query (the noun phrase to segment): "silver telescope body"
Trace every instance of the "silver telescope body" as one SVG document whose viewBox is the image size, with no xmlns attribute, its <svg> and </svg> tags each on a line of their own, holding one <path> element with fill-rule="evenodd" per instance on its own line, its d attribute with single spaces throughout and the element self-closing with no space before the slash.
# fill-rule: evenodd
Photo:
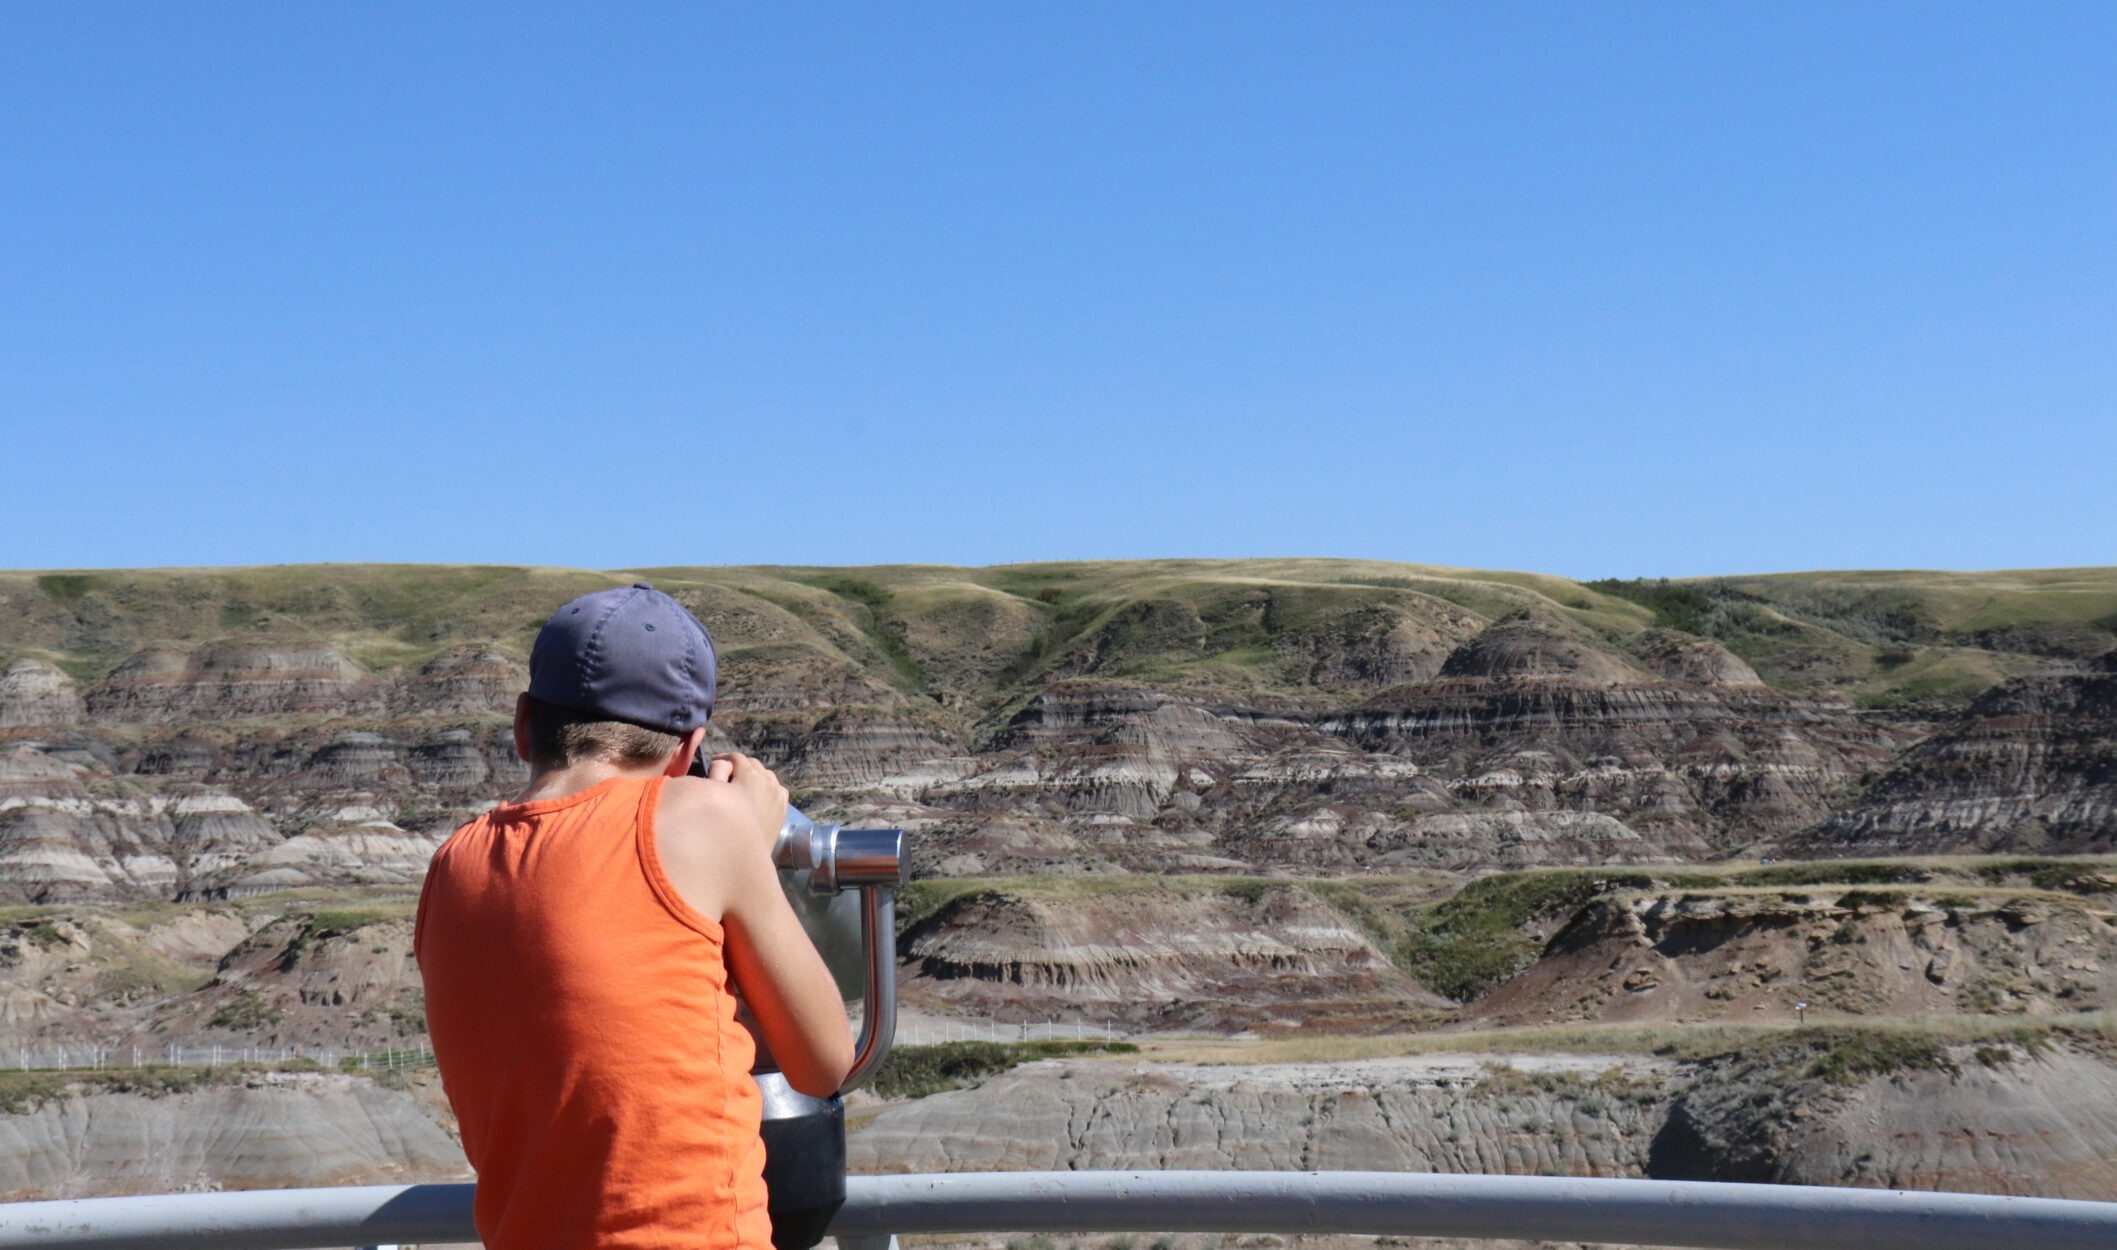
<svg viewBox="0 0 2117 1250">
<path fill-rule="evenodd" d="M 863 1001 L 862 1031 L 854 1063 L 839 1093 L 858 1088 L 885 1056 L 893 1040 L 896 1015 L 896 966 L 894 942 L 894 887 L 901 882 L 904 833 L 897 829 L 850 829 L 816 822 L 791 805 L 772 852 L 787 899 L 836 980 L 843 998 Z"/>
<path fill-rule="evenodd" d="M 775 1250 L 806 1250 L 819 1242 L 845 1198 L 846 1153 L 843 1094 L 861 1085 L 887 1055 L 894 1036 L 897 1004 L 893 890 L 902 880 L 903 831 L 895 829 L 850 829 L 816 822 L 791 805 L 771 853 L 784 893 L 808 936 L 829 967 L 843 997 L 863 1001 L 862 1029 L 854 1062 L 836 1096 L 818 1099 L 792 1089 L 760 1042 L 754 1077 L 761 1094 L 765 1171 Z"/>
</svg>

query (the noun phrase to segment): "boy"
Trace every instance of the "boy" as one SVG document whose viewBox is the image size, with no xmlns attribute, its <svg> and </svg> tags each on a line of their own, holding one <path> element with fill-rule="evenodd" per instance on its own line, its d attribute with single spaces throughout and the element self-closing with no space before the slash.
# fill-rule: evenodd
<svg viewBox="0 0 2117 1250">
<path fill-rule="evenodd" d="M 714 756 L 705 778 L 687 776 L 712 709 L 717 664 L 710 636 L 682 605 L 642 583 L 581 596 L 550 617 L 532 648 L 529 689 L 516 701 L 514 745 L 533 773 L 522 793 L 459 829 L 435 855 L 422 895 L 415 938 L 433 1047 L 468 1157 L 478 1173 L 475 1222 L 488 1250 L 768 1250 L 769 1238 L 753 1039 L 736 1018 L 735 984 L 790 1085 L 815 1097 L 833 1094 L 853 1061 L 848 1024 L 838 990 L 782 894 L 769 852 L 786 814 L 787 792 L 768 769 L 747 755 Z"/>
</svg>

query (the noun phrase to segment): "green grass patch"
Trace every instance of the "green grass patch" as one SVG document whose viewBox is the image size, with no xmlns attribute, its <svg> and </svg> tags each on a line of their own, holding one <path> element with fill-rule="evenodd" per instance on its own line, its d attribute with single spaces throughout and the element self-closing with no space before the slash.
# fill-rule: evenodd
<svg viewBox="0 0 2117 1250">
<path fill-rule="evenodd" d="M 895 893 L 895 919 L 900 945 L 905 935 L 958 899 L 984 892 L 990 892 L 992 883 L 973 879 L 926 879 L 909 882 L 899 886 Z"/>
<path fill-rule="evenodd" d="M 154 1098 L 186 1093 L 214 1084 L 224 1083 L 243 1071 L 234 1065 L 217 1068 L 183 1068 L 152 1065 L 138 1068 L 31 1071 L 0 1069 L 0 1110 L 8 1114 L 27 1114 L 45 1105 L 81 1095 L 104 1093 L 132 1093 Z"/>
<path fill-rule="evenodd" d="M 36 580 L 39 589 L 51 600 L 63 606 L 72 607 L 96 587 L 98 578 L 91 574 L 70 574 L 52 573 L 38 576 Z"/>
<path fill-rule="evenodd" d="M 1839 1031 L 1829 1030 L 1821 1040 L 1825 1050 L 1807 1067 L 1807 1075 L 1841 1086 L 1854 1086 L 1871 1077 L 1910 1071 L 1937 1071 L 1959 1075 L 1960 1067 L 1952 1057 L 1943 1039 L 1920 1032 Z"/>
<path fill-rule="evenodd" d="M 2108 893 L 2117 890 L 2117 879 L 2113 879 L 2111 865 L 2102 862 L 2047 859 L 2007 859 L 1980 865 L 1977 870 L 1979 877 L 1996 884 L 2015 879 L 2025 879 L 2034 889 L 2088 895 Z"/>
<path fill-rule="evenodd" d="M 41 917 L 31 920 L 17 922 L 18 932 L 22 938 L 45 950 L 51 950 L 70 945 L 70 941 L 50 918 Z"/>
<path fill-rule="evenodd" d="M 896 1046 L 870 1080 L 871 1091 L 884 1098 L 918 1098 L 946 1090 L 964 1087 L 1033 1060 L 1088 1054 L 1137 1054 L 1138 1046 L 1127 1042 L 1071 1041 L 1045 1041 L 998 1043 L 968 1041 L 926 1046 Z"/>
<path fill-rule="evenodd" d="M 1252 905 L 1260 901 L 1268 891 L 1276 886 L 1285 886 L 1292 883 L 1281 880 L 1245 878 L 1226 881 L 1218 884 L 1218 892 L 1224 896 Z"/>
<path fill-rule="evenodd" d="M 282 1013 L 266 1004 L 265 1000 L 255 992 L 245 991 L 222 1006 L 207 1023 L 209 1028 L 224 1028 L 237 1031 L 253 1031 L 278 1022 L 282 1017 Z"/>
<path fill-rule="evenodd" d="M 1868 890 L 1855 889 L 1844 893 L 1835 900 L 1835 907 L 1846 910 L 1856 910 L 1864 908 L 1888 909 L 1899 905 L 1904 901 L 1901 895 Z"/>
<path fill-rule="evenodd" d="M 407 918 L 408 912 L 400 908 L 372 908 L 364 909 L 316 911 L 309 918 L 304 930 L 308 940 L 317 941 L 335 937 L 347 936 L 372 925 Z"/>
<path fill-rule="evenodd" d="M 899 680 L 913 690 L 924 690 L 927 682 L 907 644 L 904 623 L 884 615 L 895 597 L 891 591 L 870 581 L 848 576 L 827 578 L 818 584 L 820 588 L 856 606 L 848 615 L 856 627 L 882 654 Z"/>
<path fill-rule="evenodd" d="M 1914 884 L 1931 880 L 1932 874 L 1919 865 L 1899 862 L 1824 861 L 1782 864 L 1744 871 L 1735 875 L 1733 884 L 1762 887 L 1835 885 L 1843 886 Z"/>
<path fill-rule="evenodd" d="M 820 582 L 820 588 L 838 596 L 858 603 L 873 611 L 879 611 L 890 603 L 894 596 L 890 591 L 872 582 L 852 577 L 836 577 Z"/>
<path fill-rule="evenodd" d="M 1426 908 L 1398 950 L 1398 964 L 1434 991 L 1459 1002 L 1469 1001 L 1526 969 L 1543 949 L 1544 939 L 1535 931 L 1538 923 L 1562 925 L 1599 894 L 1619 888 L 1650 888 L 1652 879 L 1638 874 L 1612 874 L 1590 870 L 1559 870 L 1494 875 L 1474 881 L 1453 896 Z"/>
<path fill-rule="evenodd" d="M 1623 579 L 1605 578 L 1584 583 L 1589 589 L 1635 602 L 1653 611 L 1656 625 L 1695 634 L 1704 634 L 1714 603 L 1713 597 L 1696 585 L 1660 579 Z"/>
</svg>

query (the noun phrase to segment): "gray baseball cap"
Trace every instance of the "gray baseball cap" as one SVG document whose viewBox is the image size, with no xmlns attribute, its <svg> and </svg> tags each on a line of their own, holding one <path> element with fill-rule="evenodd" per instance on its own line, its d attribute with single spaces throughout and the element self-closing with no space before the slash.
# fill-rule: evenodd
<svg viewBox="0 0 2117 1250">
<path fill-rule="evenodd" d="M 529 693 L 535 699 L 679 736 L 708 722 L 714 703 L 717 674 L 716 650 L 706 629 L 685 607 L 644 581 L 628 587 L 593 592 L 574 599 L 551 616 L 540 632 L 531 651 Z"/>
</svg>

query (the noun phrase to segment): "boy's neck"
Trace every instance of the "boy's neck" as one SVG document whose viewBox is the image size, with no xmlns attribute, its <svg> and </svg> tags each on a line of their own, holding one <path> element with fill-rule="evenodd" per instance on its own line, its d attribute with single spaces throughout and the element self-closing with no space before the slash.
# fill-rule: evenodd
<svg viewBox="0 0 2117 1250">
<path fill-rule="evenodd" d="M 598 759 L 578 762 L 564 767 L 535 770 L 526 786 L 509 802 L 518 803 L 564 798 L 584 791 L 613 778 L 647 779 L 667 774 L 669 761 L 664 760 L 629 766 Z"/>
</svg>

